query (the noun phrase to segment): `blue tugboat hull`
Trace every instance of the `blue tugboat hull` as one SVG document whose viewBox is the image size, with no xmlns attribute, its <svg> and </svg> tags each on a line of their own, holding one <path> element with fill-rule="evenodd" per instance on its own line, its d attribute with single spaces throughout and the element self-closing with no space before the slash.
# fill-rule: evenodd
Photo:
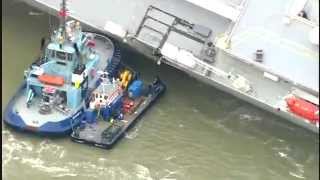
<svg viewBox="0 0 320 180">
<path fill-rule="evenodd" d="M 88 82 L 90 88 L 85 93 L 85 97 L 80 104 L 72 107 L 72 112 L 76 112 L 68 115 L 62 115 L 52 116 L 52 118 L 48 116 L 44 119 L 38 114 L 38 110 L 25 110 L 23 105 L 22 109 L 22 103 L 27 103 L 25 100 L 21 101 L 21 97 L 26 93 L 27 84 L 26 80 L 22 83 L 20 87 L 15 94 L 10 100 L 4 111 L 3 118 L 4 123 L 10 127 L 16 130 L 22 131 L 45 136 L 59 136 L 68 135 L 72 132 L 72 128 L 79 125 L 84 115 L 83 111 L 83 106 L 88 100 L 87 94 L 98 86 L 98 80 L 94 78 Z M 93 32 L 85 32 L 90 33 L 95 35 L 97 45 L 96 49 L 99 54 L 103 60 L 100 64 L 96 65 L 95 71 L 103 70 L 107 68 L 109 58 L 120 58 L 119 48 L 105 35 Z M 35 116 L 35 121 L 41 122 L 34 126 L 30 126 L 30 121 L 33 117 L 33 112 Z"/>
<path fill-rule="evenodd" d="M 5 115 L 5 117 L 4 122 L 11 127 L 17 130 L 22 131 L 30 132 L 41 135 L 50 136 L 54 136 L 67 135 L 71 133 L 72 131 L 72 127 L 70 123 L 70 121 L 74 119 L 72 117 L 62 120 L 58 122 L 49 122 L 37 128 L 28 126 L 26 125 L 21 117 L 11 111 L 7 111 Z M 76 127 L 79 123 L 81 118 L 80 117 L 73 120 L 77 123 L 72 124 Z"/>
</svg>

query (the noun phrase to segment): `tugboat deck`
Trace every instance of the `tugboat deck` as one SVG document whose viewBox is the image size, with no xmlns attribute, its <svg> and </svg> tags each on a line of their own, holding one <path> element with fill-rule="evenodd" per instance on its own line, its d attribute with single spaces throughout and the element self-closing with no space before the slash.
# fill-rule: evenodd
<svg viewBox="0 0 320 180">
<path fill-rule="evenodd" d="M 33 100 L 33 103 L 28 109 L 26 103 L 26 98 L 23 94 L 19 94 L 16 100 L 14 108 L 18 113 L 23 118 L 25 122 L 30 125 L 34 124 L 38 126 L 40 125 L 40 126 L 44 123 L 49 121 L 52 122 L 57 122 L 62 120 L 60 119 L 65 119 L 73 113 L 71 111 L 67 114 L 63 114 L 63 113 L 56 110 L 57 109 L 52 109 L 52 112 L 48 114 L 40 114 L 39 111 L 39 105 L 41 101 L 39 98 L 35 97 Z"/>
</svg>

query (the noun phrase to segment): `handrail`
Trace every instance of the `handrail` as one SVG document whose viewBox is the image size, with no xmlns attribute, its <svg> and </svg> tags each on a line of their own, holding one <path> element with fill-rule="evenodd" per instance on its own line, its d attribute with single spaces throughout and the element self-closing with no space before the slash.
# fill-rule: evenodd
<svg viewBox="0 0 320 180">
<path fill-rule="evenodd" d="M 240 7 L 242 8 L 242 9 L 236 20 L 234 25 L 229 34 L 226 40 L 228 43 L 232 37 L 232 36 L 237 28 L 238 28 L 240 21 L 240 20 L 243 16 L 248 5 L 248 0 L 243 0 L 241 3 Z"/>
</svg>

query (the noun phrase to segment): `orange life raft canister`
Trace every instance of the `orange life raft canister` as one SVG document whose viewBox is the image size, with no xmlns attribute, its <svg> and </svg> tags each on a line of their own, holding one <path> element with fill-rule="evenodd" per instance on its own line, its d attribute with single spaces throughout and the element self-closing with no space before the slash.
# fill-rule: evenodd
<svg viewBox="0 0 320 180">
<path fill-rule="evenodd" d="M 293 96 L 288 98 L 287 97 L 286 101 L 289 108 L 292 112 L 309 120 L 314 123 L 319 122 L 319 107 L 303 99 Z"/>
<path fill-rule="evenodd" d="M 43 75 L 38 76 L 38 80 L 43 83 L 46 84 L 54 85 L 58 86 L 62 86 L 64 83 L 64 78 L 60 76 L 56 76 L 45 74 L 41 74 Z"/>
</svg>

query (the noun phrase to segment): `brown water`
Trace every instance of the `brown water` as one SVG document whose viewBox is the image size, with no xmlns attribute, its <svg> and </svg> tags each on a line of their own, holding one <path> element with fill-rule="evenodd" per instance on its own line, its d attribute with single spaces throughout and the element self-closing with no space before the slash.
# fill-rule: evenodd
<svg viewBox="0 0 320 180">
<path fill-rule="evenodd" d="M 165 65 L 157 66 L 148 59 L 129 50 L 124 50 L 123 54 L 125 61 L 139 71 L 149 80 L 157 73 L 167 83 L 168 89 L 164 97 L 148 111 L 142 119 L 112 150 L 108 151 L 71 142 L 68 137 L 56 139 L 42 138 L 28 134 L 18 133 L 7 127 L 2 127 L 2 161 L 3 179 L 10 180 L 31 179 L 35 180 L 56 179 L 159 179 L 204 180 L 208 179 L 239 180 L 248 180 L 307 179 L 314 180 L 319 179 L 319 139 L 317 135 L 310 133 L 279 118 L 254 107 L 214 88 L 201 83 L 174 69 Z M 48 34 L 48 15 L 44 14 L 35 16 L 29 15 L 30 11 L 38 11 L 18 1 L 2 0 L 2 53 L 2 112 L 9 99 L 22 81 L 23 77 L 23 70 L 32 62 L 39 52 L 40 39 Z"/>
</svg>

